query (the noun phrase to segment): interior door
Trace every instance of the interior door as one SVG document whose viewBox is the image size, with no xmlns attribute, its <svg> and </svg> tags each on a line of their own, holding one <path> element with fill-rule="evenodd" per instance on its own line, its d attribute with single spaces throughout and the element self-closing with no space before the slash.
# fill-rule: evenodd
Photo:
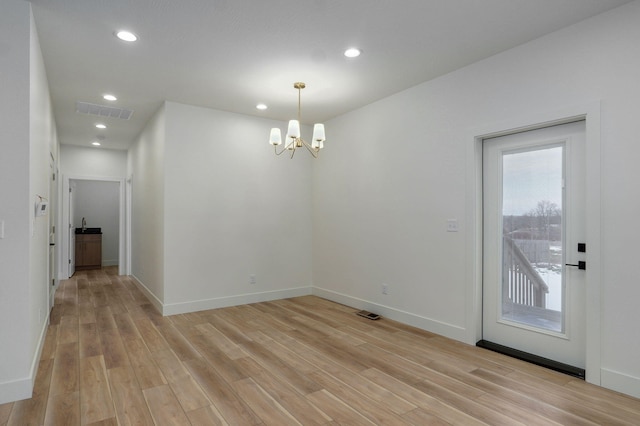
<svg viewBox="0 0 640 426">
<path fill-rule="evenodd" d="M 50 200 L 49 217 L 49 287 L 49 311 L 53 306 L 56 287 L 57 268 L 56 255 L 56 233 L 57 211 L 57 184 L 56 179 L 57 175 L 57 171 L 55 167 L 55 163 L 52 158 L 50 162 L 50 177 L 49 196 Z"/>
<path fill-rule="evenodd" d="M 68 230 L 69 234 L 68 261 L 68 276 L 69 278 L 73 276 L 75 272 L 75 231 L 74 224 L 74 200 L 73 185 L 70 181 L 69 192 L 69 217 Z"/>
<path fill-rule="evenodd" d="M 584 259 L 586 229 L 584 216 L 585 198 L 585 122 L 581 121 L 484 140 L 483 148 L 483 339 L 494 343 L 580 368 L 585 367 L 585 284 L 586 264 L 578 262 Z"/>
</svg>

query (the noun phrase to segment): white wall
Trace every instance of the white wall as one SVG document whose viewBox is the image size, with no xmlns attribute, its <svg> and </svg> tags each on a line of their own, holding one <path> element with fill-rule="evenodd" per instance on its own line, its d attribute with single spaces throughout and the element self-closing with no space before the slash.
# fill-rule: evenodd
<svg viewBox="0 0 640 426">
<path fill-rule="evenodd" d="M 30 151 L 29 173 L 30 177 L 30 193 L 33 207 L 43 197 L 49 201 L 55 196 L 50 194 L 51 160 L 57 163 L 58 143 L 47 77 L 36 28 L 32 15 L 30 13 L 30 92 L 30 127 L 29 131 Z M 50 228 L 49 217 L 42 216 L 32 220 L 32 231 L 30 245 L 29 287 L 30 313 L 30 350 L 31 374 L 34 378 L 39 362 L 39 356 L 49 318 L 49 295 L 51 284 L 49 280 L 49 256 Z"/>
<path fill-rule="evenodd" d="M 163 313 L 168 314 L 198 310 L 309 293 L 311 285 L 311 229 L 310 160 L 304 157 L 291 161 L 285 157 L 276 158 L 267 142 L 270 128 L 283 123 L 219 111 L 167 102 L 151 121 L 129 153 L 129 172 L 132 177 L 133 216 L 132 233 L 133 273 Z M 255 275 L 256 284 L 250 284 L 250 275 Z"/>
<path fill-rule="evenodd" d="M 69 145 L 61 145 L 60 155 L 61 169 L 61 173 L 65 175 L 95 177 L 108 177 L 125 178 L 127 169 L 127 151 L 84 147 Z"/>
<path fill-rule="evenodd" d="M 69 205 L 68 186 L 70 179 L 77 183 L 85 181 L 94 182 L 101 182 L 105 185 L 111 184 L 117 186 L 119 190 L 122 183 L 123 187 L 127 172 L 127 151 L 75 146 L 71 145 L 60 145 L 60 170 L 64 186 L 61 199 L 62 213 L 61 223 L 68 223 L 69 217 Z M 125 238 L 124 229 L 122 229 L 123 235 L 119 235 L 120 228 L 116 228 L 116 233 L 108 239 L 117 247 L 115 256 L 113 250 L 109 249 L 103 255 L 104 265 L 124 263 L 125 246 L 124 242 Z M 63 238 L 61 262 L 59 266 L 59 274 L 62 279 L 67 278 L 67 262 L 69 251 L 69 237 L 66 233 Z M 111 198 L 110 207 L 118 211 L 118 226 L 121 226 L 119 215 L 122 214 L 124 223 L 124 197 L 116 199 Z M 76 223 L 72 224 L 75 228 L 82 216 L 76 208 L 89 208 L 82 199 L 75 198 L 75 219 Z M 120 273 L 125 273 L 124 265 L 120 265 Z M 63 224 L 60 229 L 67 229 Z M 102 227 L 100 225 L 90 227 Z M 110 218 L 109 223 L 114 221 Z M 105 249 L 103 240 L 103 250 Z"/>
<path fill-rule="evenodd" d="M 165 272 L 164 301 L 166 314 L 276 298 L 311 292 L 311 156 L 302 151 L 292 160 L 284 156 L 276 157 L 268 141 L 269 129 L 275 126 L 283 127 L 284 123 L 169 102 L 165 106 L 166 129 L 164 181 L 164 258 Z M 250 284 L 249 275 L 255 275 L 256 284 Z"/>
<path fill-rule="evenodd" d="M 33 219 L 36 194 L 49 199 L 49 154 L 57 155 L 57 143 L 46 77 L 35 27 L 31 16 L 29 3 L 18 1 L 3 2 L 0 21 L 0 62 L 2 95 L 0 99 L 0 138 L 2 149 L 0 161 L 0 221 L 4 221 L 5 235 L 0 241 L 0 366 L 0 403 L 29 397 L 33 386 L 43 335 L 48 319 L 48 218 Z"/>
<path fill-rule="evenodd" d="M 165 110 L 163 105 L 149 122 L 128 153 L 128 170 L 127 175 L 130 180 L 132 202 L 131 211 L 131 273 L 147 290 L 147 294 L 154 304 L 160 309 L 164 300 L 164 271 L 165 267 L 164 248 L 164 201 L 165 127 Z"/>
<path fill-rule="evenodd" d="M 2 6 L 4 11 L 0 15 L 0 39 L 3 47 L 0 51 L 0 68 L 2 72 L 2 95 L 0 99 L 0 115 L 2 122 L 0 126 L 0 139 L 3 153 L 0 157 L 0 221 L 4 221 L 5 235 L 0 241 L 0 327 L 0 385 L 0 403 L 28 396 L 28 386 L 23 383 L 29 376 L 29 357 L 31 340 L 29 310 L 30 300 L 29 293 L 30 231 L 32 215 L 29 182 L 29 62 L 30 35 L 29 3 L 14 1 Z"/>
<path fill-rule="evenodd" d="M 320 294 L 377 309 L 464 341 L 469 289 L 472 284 L 467 273 L 471 260 L 467 255 L 468 230 L 463 225 L 472 222 L 476 206 L 467 204 L 467 179 L 471 140 L 474 129 L 597 100 L 602 100 L 601 146 L 602 196 L 602 301 L 602 385 L 640 396 L 640 340 L 638 336 L 640 285 L 634 266 L 640 230 L 634 225 L 640 203 L 637 183 L 640 179 L 636 165 L 640 152 L 637 118 L 640 95 L 638 42 L 640 38 L 640 2 L 635 2 L 395 95 L 327 123 L 326 157 L 314 166 L 314 284 Z M 459 233 L 446 233 L 446 219 L 458 218 L 462 227 Z M 381 283 L 389 284 L 389 296 L 381 295 Z"/>
<path fill-rule="evenodd" d="M 108 181 L 82 180 L 75 180 L 74 200 L 76 204 L 74 215 L 74 228 L 82 228 L 82 218 L 86 218 L 86 226 L 93 228 L 98 227 L 102 229 L 102 266 L 118 265 L 119 251 L 119 218 L 120 186 L 118 182 Z"/>
</svg>

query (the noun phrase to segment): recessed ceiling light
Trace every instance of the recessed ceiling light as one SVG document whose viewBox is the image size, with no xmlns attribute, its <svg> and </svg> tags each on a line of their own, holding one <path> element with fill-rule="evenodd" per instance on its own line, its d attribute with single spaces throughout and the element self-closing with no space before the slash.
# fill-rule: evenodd
<svg viewBox="0 0 640 426">
<path fill-rule="evenodd" d="M 266 104 L 262 103 L 259 104 L 257 104 L 256 107 L 258 110 L 265 110 L 269 107 Z"/>
<path fill-rule="evenodd" d="M 96 128 L 101 129 L 106 129 L 106 125 L 102 124 L 103 123 L 99 123 L 95 125 Z"/>
<path fill-rule="evenodd" d="M 138 38 L 134 33 L 124 30 L 122 30 L 115 33 L 116 37 L 123 41 L 129 42 L 133 42 L 137 40 Z"/>
<path fill-rule="evenodd" d="M 345 49 L 344 56 L 345 56 L 349 58 L 354 58 L 360 56 L 361 52 L 361 50 L 357 48 L 350 48 L 346 50 Z"/>
<path fill-rule="evenodd" d="M 95 146 L 99 146 L 101 145 L 100 142 L 95 141 L 91 143 L 93 144 L 91 145 Z"/>
<path fill-rule="evenodd" d="M 114 95 L 110 94 L 104 94 L 103 97 L 103 99 L 110 101 L 116 101 L 117 99 Z"/>
</svg>

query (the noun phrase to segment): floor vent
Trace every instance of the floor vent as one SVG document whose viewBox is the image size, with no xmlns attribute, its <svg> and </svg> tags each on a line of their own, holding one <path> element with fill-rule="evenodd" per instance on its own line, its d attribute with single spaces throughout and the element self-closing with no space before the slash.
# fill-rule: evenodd
<svg viewBox="0 0 640 426">
<path fill-rule="evenodd" d="M 380 319 L 380 315 L 364 310 L 356 312 L 357 315 L 373 320 L 377 320 Z"/>
<path fill-rule="evenodd" d="M 94 115 L 104 117 L 128 120 L 132 117 L 133 111 L 128 109 L 119 108 L 77 101 L 76 104 L 76 112 L 81 114 Z"/>
</svg>

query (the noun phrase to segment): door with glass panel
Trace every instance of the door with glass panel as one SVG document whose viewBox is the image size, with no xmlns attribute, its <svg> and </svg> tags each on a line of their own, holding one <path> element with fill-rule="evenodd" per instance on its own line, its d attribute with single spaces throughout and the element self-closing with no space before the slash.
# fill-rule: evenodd
<svg viewBox="0 0 640 426">
<path fill-rule="evenodd" d="M 584 262 L 586 248 L 584 211 L 585 201 L 584 187 L 585 173 L 585 122 L 581 121 L 483 140 L 483 339 L 495 343 L 580 368 L 585 367 L 585 275 L 587 266 Z"/>
</svg>

